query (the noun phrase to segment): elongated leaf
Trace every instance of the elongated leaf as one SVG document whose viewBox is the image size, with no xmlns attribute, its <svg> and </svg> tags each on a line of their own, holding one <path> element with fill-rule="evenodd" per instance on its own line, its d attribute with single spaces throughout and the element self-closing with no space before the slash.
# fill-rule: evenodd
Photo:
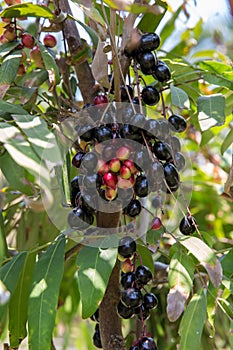
<svg viewBox="0 0 233 350">
<path fill-rule="evenodd" d="M 97 33 L 90 27 L 86 25 L 86 24 L 74 17 L 69 14 L 68 13 L 68 18 L 70 18 L 76 21 L 79 25 L 83 27 L 84 29 L 89 35 L 92 41 L 94 47 L 96 48 L 98 44 L 98 39 L 99 41 Z"/>
<path fill-rule="evenodd" d="M 170 321 L 173 322 L 177 320 L 180 316 L 184 310 L 185 303 L 188 298 L 190 293 L 192 289 L 194 273 L 194 264 L 191 258 L 180 251 L 175 253 L 172 257 L 169 267 L 169 271 L 168 276 L 170 289 L 169 293 L 167 297 L 167 314 Z"/>
<path fill-rule="evenodd" d="M 194 295 L 189 303 L 187 308 L 184 314 L 180 324 L 179 333 L 181 337 L 180 346 L 179 350 L 185 350 L 189 349 L 196 350 L 200 350 L 200 341 L 205 320 L 206 316 L 206 298 L 204 290 L 200 290 L 198 294 L 194 294 Z"/>
<path fill-rule="evenodd" d="M 0 100 L 0 111 L 3 112 L 9 113 L 22 114 L 27 114 L 27 111 L 22 108 L 20 104 L 13 104 L 9 102 L 2 100 Z"/>
<path fill-rule="evenodd" d="M 60 76 L 59 72 L 58 67 L 53 57 L 49 52 L 43 45 L 38 42 L 37 43 L 37 44 L 40 49 L 45 67 L 49 74 L 49 78 L 51 86 L 50 85 L 50 90 L 56 85 L 58 84 L 60 80 Z"/>
<path fill-rule="evenodd" d="M 223 95 L 219 94 L 212 94 L 214 95 L 205 96 L 201 96 L 199 97 L 197 102 L 198 112 L 198 118 L 200 126 L 202 131 L 206 130 L 214 126 L 218 126 L 222 125 L 225 121 L 225 98 Z"/>
<path fill-rule="evenodd" d="M 223 142 L 221 146 L 221 154 L 223 155 L 226 150 L 232 145 L 233 141 L 233 129 L 231 129 L 226 137 Z"/>
<path fill-rule="evenodd" d="M 201 240 L 195 237 L 185 237 L 180 240 L 180 243 L 188 249 L 197 259 L 200 263 L 201 263 L 208 273 L 210 279 L 213 284 L 217 289 L 221 283 L 222 279 L 222 270 L 221 265 L 219 261 L 216 257 L 213 251 Z"/>
<path fill-rule="evenodd" d="M 230 278 L 233 274 L 232 264 L 233 258 L 233 248 L 222 258 L 221 263 L 223 270 L 224 275 Z"/>
<path fill-rule="evenodd" d="M 20 62 L 21 58 L 21 51 L 15 51 L 7 55 L 0 67 L 0 100 L 4 97 L 12 82 L 15 80 Z"/>
<path fill-rule="evenodd" d="M 211 335 L 214 336 L 215 330 L 215 318 L 217 305 L 218 289 L 216 288 L 211 284 L 209 284 L 207 292 L 207 310 L 208 320 L 210 324 L 212 327 L 211 331 Z"/>
<path fill-rule="evenodd" d="M 85 6 L 81 1 L 77 0 L 71 0 L 78 5 L 85 14 L 86 16 L 90 18 L 94 21 L 97 22 L 104 27 L 106 27 L 106 26 L 105 22 L 103 18 L 99 12 L 93 5 L 89 6 Z"/>
<path fill-rule="evenodd" d="M 137 242 L 137 251 L 140 256 L 142 260 L 142 264 L 147 266 L 151 271 L 153 275 L 154 268 L 154 265 L 151 252 L 150 251 L 147 246 L 144 245 L 139 242 Z M 139 260 L 138 265 L 140 265 L 141 263 Z"/>
<path fill-rule="evenodd" d="M 167 10 L 167 6 L 168 7 L 166 3 L 160 0 L 155 2 L 157 6 L 161 13 L 155 16 L 154 14 L 150 13 L 146 13 L 142 18 L 137 27 L 143 32 L 154 32 L 158 26 L 165 14 Z"/>
<path fill-rule="evenodd" d="M 171 90 L 172 104 L 180 108 L 185 109 L 189 109 L 190 107 L 190 103 L 189 98 L 186 92 L 183 90 L 173 85 L 170 86 Z"/>
<path fill-rule="evenodd" d="M 51 350 L 51 344 L 52 334 L 55 322 L 56 310 L 58 301 L 58 297 L 61 279 L 62 279 L 64 264 L 65 238 L 61 238 L 48 248 L 40 257 L 35 266 L 32 281 L 32 289 L 29 297 L 28 308 L 28 320 L 29 342 L 29 349 L 34 350 L 34 349 L 41 350 Z"/>
<path fill-rule="evenodd" d="M 104 53 L 103 49 L 105 45 L 105 42 L 103 42 L 99 41 L 97 48 L 96 53 L 93 60 L 91 68 L 92 70 L 93 75 L 96 81 L 97 81 L 103 86 L 107 88 L 109 88 L 108 71 L 108 58 L 106 53 Z"/>
<path fill-rule="evenodd" d="M 166 39 L 172 34 L 175 28 L 175 22 L 180 13 L 182 9 L 182 6 L 180 6 L 175 12 L 172 16 L 166 23 L 163 28 L 160 34 L 161 40 L 161 44 L 163 44 Z"/>
<path fill-rule="evenodd" d="M 9 306 L 9 324 L 10 344 L 12 348 L 18 347 L 21 342 L 27 335 L 26 325 L 27 321 L 28 309 L 28 298 L 30 290 L 32 275 L 34 268 L 36 254 L 28 253 L 25 260 L 24 265 L 22 269 L 18 283 L 14 293 L 11 298 Z"/>
<path fill-rule="evenodd" d="M 78 256 L 77 262 L 78 266 L 78 280 L 82 306 L 82 318 L 87 318 L 89 317 L 94 313 L 103 297 L 105 292 L 110 275 L 115 264 L 117 256 L 117 248 L 113 248 L 103 249 L 101 247 L 93 247 L 85 246 L 81 251 Z"/>
<path fill-rule="evenodd" d="M 57 146 L 55 137 L 53 133 L 49 130 L 45 121 L 41 118 L 29 115 L 13 115 L 13 117 L 19 127 L 27 137 L 30 143 L 37 154 L 41 159 L 49 160 L 50 162 L 57 163 L 62 163 L 62 161 L 58 146 Z"/>
<path fill-rule="evenodd" d="M 1 58 L 7 55 L 19 45 L 19 43 L 15 41 L 13 42 L 11 42 L 3 44 L 0 45 L 0 58 Z"/>
<path fill-rule="evenodd" d="M 31 17 L 41 17 L 45 18 L 52 19 L 54 18 L 54 14 L 51 12 L 49 8 L 44 6 L 32 4 L 33 3 L 21 3 L 23 4 L 19 4 L 13 5 L 5 9 L 0 13 L 0 17 L 13 18 L 26 17 L 24 16 Z"/>
<path fill-rule="evenodd" d="M 18 282 L 21 270 L 23 266 L 26 256 L 26 252 L 22 252 L 18 254 L 12 259 L 12 260 L 4 265 L 0 268 L 0 280 L 6 288 L 10 293 L 11 296 L 14 292 Z M 2 304 L 4 305 L 0 305 L 0 322 L 4 316 L 5 313 L 7 308 L 7 303 Z"/>
<path fill-rule="evenodd" d="M 0 264 L 2 263 L 3 259 L 8 257 L 8 249 L 6 239 L 4 227 L 4 222 L 2 212 L 2 210 L 0 210 Z"/>
<path fill-rule="evenodd" d="M 225 314 L 231 319 L 232 322 L 233 320 L 233 307 L 229 301 L 225 299 L 221 298 L 218 298 L 218 300 L 223 309 Z"/>
</svg>

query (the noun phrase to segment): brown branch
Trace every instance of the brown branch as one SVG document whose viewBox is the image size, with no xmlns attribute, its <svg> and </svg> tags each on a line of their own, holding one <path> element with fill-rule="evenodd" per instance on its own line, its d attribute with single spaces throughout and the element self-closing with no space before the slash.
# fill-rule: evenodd
<svg viewBox="0 0 233 350">
<path fill-rule="evenodd" d="M 85 104 L 86 103 L 92 103 L 96 92 L 95 89 L 95 81 L 88 63 L 89 62 L 85 61 L 81 63 L 78 62 L 74 64 L 75 71 L 78 79 L 78 84 Z M 74 20 L 66 19 L 63 24 L 63 32 L 67 41 L 69 50 L 71 55 L 71 60 L 83 47 L 82 40 L 81 40 L 76 24 Z M 68 0 L 60 0 L 60 8 L 63 13 L 71 14 L 71 10 L 69 5 Z"/>
</svg>

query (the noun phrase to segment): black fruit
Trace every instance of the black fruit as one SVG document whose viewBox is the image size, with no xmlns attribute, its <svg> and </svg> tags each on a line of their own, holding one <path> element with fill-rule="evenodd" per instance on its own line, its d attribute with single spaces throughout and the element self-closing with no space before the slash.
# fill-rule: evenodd
<svg viewBox="0 0 233 350">
<path fill-rule="evenodd" d="M 124 258 L 130 258 L 136 251 L 136 242 L 132 237 L 128 236 L 124 236 L 124 237 L 120 239 L 118 249 L 119 256 L 120 255 Z"/>
<path fill-rule="evenodd" d="M 85 212 L 81 207 L 77 208 L 74 208 L 68 215 L 68 223 L 72 229 L 76 229 L 79 230 L 87 228 L 88 226 L 93 224 L 94 218 L 89 212 Z"/>
<path fill-rule="evenodd" d="M 136 345 L 132 345 L 134 346 L 131 346 L 129 350 L 139 350 L 139 347 Z"/>
<path fill-rule="evenodd" d="M 87 171 L 91 171 L 95 170 L 96 167 L 98 162 L 98 158 L 96 154 L 92 152 L 88 152 L 82 159 L 82 165 Z"/>
<path fill-rule="evenodd" d="M 145 125 L 145 128 L 150 135 L 152 136 L 152 135 L 156 137 L 159 137 L 160 135 L 160 125 L 158 121 L 154 119 L 148 119 Z"/>
<path fill-rule="evenodd" d="M 124 289 L 127 289 L 133 287 L 133 283 L 134 283 L 136 279 L 135 274 L 134 272 L 126 272 L 128 273 L 124 273 L 121 278 L 121 284 Z"/>
<path fill-rule="evenodd" d="M 177 151 L 174 155 L 174 161 L 175 165 L 178 170 L 182 170 L 185 166 L 185 158 L 182 153 L 178 152 Z"/>
<path fill-rule="evenodd" d="M 85 152 L 80 151 L 76 153 L 72 159 L 72 165 L 77 168 L 79 168 L 81 165 L 81 163 L 85 155 Z"/>
<path fill-rule="evenodd" d="M 175 166 L 171 163 L 165 163 L 164 166 L 164 176 L 167 184 L 172 191 L 172 192 L 175 191 L 175 188 L 178 189 L 179 183 L 180 181 L 179 174 Z"/>
<path fill-rule="evenodd" d="M 134 217 L 140 214 L 141 210 L 141 203 L 136 199 L 134 199 L 130 201 L 130 203 L 126 206 L 124 211 L 126 215 L 131 216 L 129 217 Z"/>
<path fill-rule="evenodd" d="M 95 329 L 95 331 L 93 337 L 93 344 L 98 348 L 102 348 L 101 338 L 100 336 L 99 323 L 97 323 Z"/>
<path fill-rule="evenodd" d="M 128 102 L 130 101 L 129 98 L 128 94 L 129 92 L 129 94 L 132 100 L 133 96 L 133 88 L 129 85 L 121 85 L 120 89 L 121 97 L 121 102 Z M 127 94 L 127 89 L 128 91 L 128 93 Z"/>
<path fill-rule="evenodd" d="M 159 81 L 162 82 L 167 82 L 171 77 L 171 73 L 169 67 L 164 63 L 158 63 L 155 67 L 153 76 Z"/>
<path fill-rule="evenodd" d="M 134 187 L 135 194 L 140 198 L 145 197 L 148 195 L 148 182 L 147 177 L 143 175 L 139 175 L 138 177 L 137 175 L 136 181 Z"/>
<path fill-rule="evenodd" d="M 189 235 L 193 234 L 196 230 L 196 221 L 193 216 L 189 215 L 187 216 L 186 216 L 181 220 L 179 228 L 181 233 L 185 235 Z"/>
<path fill-rule="evenodd" d="M 141 36 L 139 50 L 143 52 L 147 51 L 151 51 L 155 50 L 159 47 L 160 43 L 160 37 L 155 33 L 147 33 L 149 34 L 144 34 Z"/>
<path fill-rule="evenodd" d="M 94 134 L 94 130 L 93 126 L 87 124 L 85 125 L 80 126 L 78 130 L 78 134 L 80 137 L 80 139 L 86 141 L 84 142 L 88 142 L 92 141 Z"/>
<path fill-rule="evenodd" d="M 153 148 L 153 152 L 158 159 L 161 160 L 167 160 L 171 159 L 172 156 L 171 151 L 169 145 L 161 141 L 157 141 L 159 142 L 155 142 Z"/>
<path fill-rule="evenodd" d="M 134 313 L 134 308 L 130 308 L 126 306 L 125 306 L 122 302 L 121 300 L 118 304 L 117 309 L 119 316 L 125 319 L 128 319 L 134 316 L 135 312 Z"/>
<path fill-rule="evenodd" d="M 152 86 L 147 86 L 142 89 L 142 93 L 141 94 L 143 102 L 148 105 L 152 106 L 158 103 L 160 99 L 160 96 L 158 90 Z"/>
<path fill-rule="evenodd" d="M 149 318 L 150 314 L 150 310 L 147 308 L 146 308 L 144 303 L 141 303 L 143 304 L 139 307 L 135 309 L 135 314 L 137 314 L 137 316 L 140 320 L 144 319 L 142 320 L 147 320 Z"/>
<path fill-rule="evenodd" d="M 103 125 L 95 129 L 95 137 L 99 143 L 106 141 L 113 138 L 113 135 L 111 129 L 106 126 Z"/>
<path fill-rule="evenodd" d="M 141 306 L 143 297 L 141 291 L 137 288 L 129 288 L 127 289 L 122 291 L 121 296 L 121 300 L 124 305 L 131 308 Z"/>
<path fill-rule="evenodd" d="M 132 128 L 133 131 L 137 131 L 136 127 L 139 128 L 143 128 L 145 121 L 146 123 L 146 118 L 144 114 L 138 113 L 137 114 L 133 114 L 130 119 L 129 122 L 131 124 Z"/>
<path fill-rule="evenodd" d="M 100 323 L 99 322 L 99 309 L 97 309 L 94 314 L 90 317 L 92 321 Z"/>
<path fill-rule="evenodd" d="M 140 339 L 138 344 L 139 350 L 157 350 L 157 346 L 153 339 L 154 338 L 148 337 L 144 336 L 146 337 L 144 337 Z"/>
<path fill-rule="evenodd" d="M 137 59 L 140 65 L 140 68 L 143 74 L 148 75 L 154 74 L 153 73 L 156 67 L 155 62 L 155 58 L 153 53 L 151 52 L 145 52 L 138 55 L 138 59 Z"/>
<path fill-rule="evenodd" d="M 185 130 L 187 126 L 186 120 L 182 116 L 173 114 L 168 119 L 169 125 L 172 131 L 179 132 L 179 133 L 185 131 Z"/>
<path fill-rule="evenodd" d="M 179 152 L 181 149 L 181 145 L 179 140 L 176 136 L 172 136 L 171 139 L 170 144 L 171 142 L 171 146 L 173 150 L 173 152 Z"/>
<path fill-rule="evenodd" d="M 143 298 L 143 302 L 146 308 L 149 309 L 153 309 L 157 307 L 158 301 L 157 297 L 152 293 L 146 293 Z"/>
<path fill-rule="evenodd" d="M 145 285 L 152 279 L 152 274 L 150 270 L 147 266 L 143 265 L 139 265 L 136 270 L 135 273 L 136 279 L 140 284 Z"/>
</svg>

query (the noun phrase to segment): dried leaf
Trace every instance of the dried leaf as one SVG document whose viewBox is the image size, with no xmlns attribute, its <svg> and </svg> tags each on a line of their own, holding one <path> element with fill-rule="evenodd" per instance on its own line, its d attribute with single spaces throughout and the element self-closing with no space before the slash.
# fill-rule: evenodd
<svg viewBox="0 0 233 350">
<path fill-rule="evenodd" d="M 177 290 L 177 287 L 175 287 L 171 289 L 167 297 L 167 312 L 168 318 L 171 322 L 175 322 L 180 316 L 184 310 L 184 305 L 187 298 L 187 294 L 185 293 L 181 294 L 183 293 L 179 290 Z"/>
<path fill-rule="evenodd" d="M 104 53 L 104 47 L 106 46 L 105 42 L 103 42 L 99 41 L 95 55 L 94 59 L 92 63 L 92 72 L 95 79 L 97 81 L 104 87 L 109 88 L 108 73 L 108 59 L 106 53 Z"/>
<path fill-rule="evenodd" d="M 1 84 L 0 87 L 0 99 L 4 99 L 3 98 L 5 95 L 7 91 L 10 87 L 10 84 Z"/>
</svg>

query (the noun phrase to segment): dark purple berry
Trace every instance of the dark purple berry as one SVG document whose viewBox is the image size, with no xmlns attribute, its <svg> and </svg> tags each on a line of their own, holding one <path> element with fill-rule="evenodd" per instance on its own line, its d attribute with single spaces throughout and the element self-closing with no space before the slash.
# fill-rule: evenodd
<svg viewBox="0 0 233 350">
<path fill-rule="evenodd" d="M 91 171 L 95 170 L 96 167 L 98 162 L 98 158 L 96 154 L 92 152 L 87 152 L 89 153 L 86 153 L 84 157 L 82 159 L 82 165 L 87 171 Z"/>
<path fill-rule="evenodd" d="M 171 73 L 169 68 L 164 62 L 163 64 L 159 63 L 155 66 L 155 68 L 153 74 L 154 77 L 160 82 L 167 82 L 171 77 Z"/>
<path fill-rule="evenodd" d="M 140 175 L 136 177 L 136 179 L 134 187 L 135 194 L 140 198 L 145 197 L 148 195 L 148 182 L 147 177 L 143 175 Z"/>
<path fill-rule="evenodd" d="M 124 305 L 131 308 L 141 306 L 143 297 L 141 291 L 137 288 L 129 288 L 127 289 L 122 291 L 121 296 L 121 300 Z"/>
<path fill-rule="evenodd" d="M 135 313 L 134 312 L 134 308 L 130 308 L 126 306 L 121 302 L 123 301 L 120 301 L 117 306 L 117 311 L 120 317 L 126 319 L 132 318 L 133 317 Z"/>
<path fill-rule="evenodd" d="M 106 126 L 103 125 L 95 129 L 95 137 L 99 143 L 109 140 L 113 138 L 113 134 L 111 130 L 111 129 Z"/>
<path fill-rule="evenodd" d="M 137 314 L 137 316 L 140 320 L 144 319 L 142 320 L 147 320 L 149 318 L 150 314 L 150 310 L 147 308 L 146 308 L 144 303 L 141 303 L 143 304 L 139 307 L 135 309 L 135 314 Z"/>
<path fill-rule="evenodd" d="M 130 258 L 136 251 L 136 242 L 132 237 L 128 236 L 125 236 L 120 239 L 118 247 L 118 251 L 119 255 L 120 255 L 124 258 Z"/>
<path fill-rule="evenodd" d="M 72 159 L 72 165 L 77 168 L 79 168 L 81 165 L 81 163 L 85 155 L 85 152 L 80 151 L 76 153 Z"/>
<path fill-rule="evenodd" d="M 99 323 L 99 307 L 91 317 L 90 317 L 92 321 Z"/>
<path fill-rule="evenodd" d="M 164 143 L 165 142 L 159 141 L 157 142 L 155 142 L 153 148 L 153 152 L 158 159 L 161 160 L 167 160 L 171 159 L 172 156 L 171 151 L 169 145 Z"/>
<path fill-rule="evenodd" d="M 95 331 L 93 337 L 93 344 L 98 348 L 102 348 L 102 344 L 101 340 L 99 327 L 99 323 L 97 323 L 95 327 Z"/>
<path fill-rule="evenodd" d="M 121 102 L 128 102 L 130 101 L 129 98 L 128 94 L 130 95 L 131 99 L 133 98 L 133 88 L 129 85 L 121 85 L 120 89 L 121 97 Z M 128 91 L 128 93 L 126 92 Z"/>
<path fill-rule="evenodd" d="M 136 278 L 135 277 L 135 273 L 133 272 L 126 272 L 128 273 L 124 273 L 121 278 L 121 284 L 124 289 L 127 289 L 133 287 L 133 283 L 134 283 Z"/>
<path fill-rule="evenodd" d="M 81 207 L 77 208 L 74 208 L 68 215 L 68 223 L 71 228 L 77 230 L 81 230 L 87 228 L 88 226 L 93 224 L 94 218 L 89 212 L 85 212 Z"/>
<path fill-rule="evenodd" d="M 151 86 L 147 86 L 142 89 L 142 93 L 141 94 L 143 102 L 148 105 L 152 106 L 158 103 L 160 99 L 160 96 L 158 91 L 155 87 Z"/>
<path fill-rule="evenodd" d="M 185 131 L 185 130 L 187 126 L 186 120 L 182 116 L 173 114 L 168 119 L 169 125 L 171 129 L 172 130 L 176 132 L 182 133 L 181 132 Z"/>
<path fill-rule="evenodd" d="M 178 170 L 182 170 L 185 166 L 185 158 L 182 153 L 178 152 L 177 151 L 174 155 L 174 163 L 176 167 Z"/>
<path fill-rule="evenodd" d="M 160 43 L 160 37 L 155 33 L 147 33 L 142 35 L 140 41 L 139 50 L 143 52 L 146 51 L 151 51 L 155 50 L 159 47 Z"/>
<path fill-rule="evenodd" d="M 139 265 L 136 270 L 135 272 L 136 280 L 143 285 L 146 285 L 152 278 L 152 274 L 150 270 L 147 266 L 143 265 Z"/>
<path fill-rule="evenodd" d="M 185 235 L 189 235 L 193 234 L 196 230 L 196 221 L 193 216 L 189 215 L 187 216 L 186 216 L 181 220 L 179 228 L 181 233 Z"/>
<path fill-rule="evenodd" d="M 138 344 L 139 350 L 157 350 L 157 346 L 153 339 L 153 338 L 145 336 L 144 337 L 140 339 Z"/>
<path fill-rule="evenodd" d="M 125 207 L 124 212 L 127 215 L 131 217 L 134 217 L 140 214 L 141 210 L 141 203 L 136 199 L 132 199 L 129 204 Z"/>
<path fill-rule="evenodd" d="M 144 52 L 140 54 L 139 54 L 137 59 L 140 65 L 140 68 L 143 74 L 148 75 L 154 74 L 153 73 L 154 71 L 156 66 L 155 63 L 155 58 L 153 53 L 151 52 Z"/>
<path fill-rule="evenodd" d="M 167 184 L 169 188 L 174 190 L 176 188 L 177 190 L 180 182 L 179 174 L 175 166 L 171 163 L 165 163 L 164 166 L 164 176 Z"/>
<path fill-rule="evenodd" d="M 143 298 L 143 302 L 146 308 L 149 309 L 153 309 L 157 307 L 158 301 L 157 297 L 152 293 L 146 293 Z"/>
</svg>

